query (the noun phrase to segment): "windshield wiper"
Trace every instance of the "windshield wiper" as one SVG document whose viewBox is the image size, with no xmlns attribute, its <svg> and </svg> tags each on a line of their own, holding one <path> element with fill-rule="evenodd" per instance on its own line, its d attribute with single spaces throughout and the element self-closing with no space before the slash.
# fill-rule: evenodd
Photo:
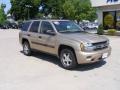
<svg viewBox="0 0 120 90">
<path fill-rule="evenodd" d="M 61 33 L 72 32 L 69 30 L 65 30 L 63 31 L 58 31 Z"/>
<path fill-rule="evenodd" d="M 76 32 L 84 32 L 86 31 L 82 31 L 78 30 L 80 31 L 73 31 Z"/>
</svg>

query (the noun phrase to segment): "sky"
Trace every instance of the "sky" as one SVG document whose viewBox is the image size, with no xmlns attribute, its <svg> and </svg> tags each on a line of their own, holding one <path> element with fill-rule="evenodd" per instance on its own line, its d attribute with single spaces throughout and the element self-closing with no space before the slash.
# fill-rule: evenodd
<svg viewBox="0 0 120 90">
<path fill-rule="evenodd" d="M 0 0 L 0 5 L 1 3 L 6 4 L 5 12 L 7 13 L 7 12 L 11 7 L 10 0 Z"/>
</svg>

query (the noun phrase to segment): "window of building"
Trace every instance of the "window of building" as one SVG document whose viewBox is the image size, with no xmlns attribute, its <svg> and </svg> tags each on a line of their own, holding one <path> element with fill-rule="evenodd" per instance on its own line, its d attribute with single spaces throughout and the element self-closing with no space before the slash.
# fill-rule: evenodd
<svg viewBox="0 0 120 90">
<path fill-rule="evenodd" d="M 120 11 L 117 11 L 116 14 L 116 29 L 119 30 L 120 30 Z"/>
<path fill-rule="evenodd" d="M 112 29 L 116 27 L 115 22 L 116 24 L 115 11 L 111 11 L 109 12 L 103 12 L 103 23 L 105 31 L 107 29 Z"/>
</svg>

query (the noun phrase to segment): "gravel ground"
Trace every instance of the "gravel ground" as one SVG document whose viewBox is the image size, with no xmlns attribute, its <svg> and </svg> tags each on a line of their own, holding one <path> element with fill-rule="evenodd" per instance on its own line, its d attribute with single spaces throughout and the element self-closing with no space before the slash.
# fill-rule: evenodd
<svg viewBox="0 0 120 90">
<path fill-rule="evenodd" d="M 18 32 L 20 31 L 16 30 L 0 30 L 0 90 L 120 90 L 120 37 L 113 36 L 109 37 L 111 44 L 112 48 L 112 52 L 111 56 L 104 61 L 102 61 L 98 63 L 86 65 L 80 65 L 74 70 L 69 71 L 62 68 L 61 68 L 59 60 L 56 57 L 41 53 L 36 53 L 32 56 L 28 57 L 23 55 L 21 46 L 19 43 Z"/>
</svg>

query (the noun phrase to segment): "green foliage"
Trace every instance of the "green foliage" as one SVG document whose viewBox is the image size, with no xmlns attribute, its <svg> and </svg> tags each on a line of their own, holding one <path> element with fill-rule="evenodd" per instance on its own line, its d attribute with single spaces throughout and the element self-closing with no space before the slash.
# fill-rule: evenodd
<svg viewBox="0 0 120 90">
<path fill-rule="evenodd" d="M 64 4 L 63 5 L 63 11 L 65 16 L 63 17 L 74 20 L 75 18 L 76 11 L 74 6 L 70 0 L 66 0 Z"/>
<path fill-rule="evenodd" d="M 34 17 L 36 18 L 40 19 L 38 18 L 43 18 L 44 15 L 41 13 L 39 13 Z"/>
<path fill-rule="evenodd" d="M 99 25 L 97 32 L 97 34 L 102 35 L 104 34 L 104 31 L 102 23 L 101 25 Z"/>
<path fill-rule="evenodd" d="M 112 35 L 112 36 L 116 34 L 116 30 L 114 29 L 109 29 L 107 32 L 108 35 Z"/>
<path fill-rule="evenodd" d="M 4 12 L 4 8 L 2 6 L 0 9 L 0 24 L 3 24 L 5 22 L 6 18 L 6 16 Z"/>
<path fill-rule="evenodd" d="M 92 21 L 96 19 L 96 13 L 95 9 L 92 8 L 90 2 L 90 0 L 77 0 L 76 5 L 75 5 L 77 9 L 77 13 L 76 13 L 79 18 L 77 19 L 82 20 L 88 20 Z"/>
<path fill-rule="evenodd" d="M 106 15 L 104 18 L 104 22 L 105 26 L 113 26 L 114 22 L 114 17 L 110 14 Z"/>
<path fill-rule="evenodd" d="M 77 22 L 84 20 L 88 20 L 92 21 L 96 19 L 96 10 L 95 9 L 91 7 L 90 0 L 65 0 L 65 3 L 63 5 L 63 9 L 65 17 L 66 18 L 71 19 L 79 21 Z"/>
<path fill-rule="evenodd" d="M 10 12 L 13 16 L 14 15 L 16 20 L 23 19 L 21 20 L 32 18 L 34 18 L 36 14 L 37 14 L 39 10 L 38 9 L 40 5 L 41 1 L 42 0 L 10 0 L 12 6 Z"/>
<path fill-rule="evenodd" d="M 54 18 L 64 17 L 62 16 L 64 16 L 63 9 L 63 5 L 65 2 L 65 0 L 44 0 L 42 1 L 46 7 L 44 8 L 48 10 L 48 13 L 47 14 L 51 13 Z M 45 11 L 44 13 L 46 13 Z"/>
<path fill-rule="evenodd" d="M 63 17 L 64 19 L 68 19 L 77 20 L 78 22 L 84 20 L 88 20 L 92 21 L 96 19 L 96 11 L 95 9 L 91 7 L 90 0 L 11 0 L 11 4 L 12 6 L 10 12 L 13 16 L 14 15 L 16 20 L 23 19 L 21 20 L 28 19 L 28 16 L 30 16 L 30 18 L 40 17 L 44 14 L 45 15 L 51 14 L 54 18 L 58 18 Z M 38 10 L 41 3 L 45 5 L 43 12 L 43 14 L 42 14 Z M 28 8 L 26 7 L 26 5 L 30 5 L 32 7 Z M 28 11 L 29 13 L 31 15 L 28 15 Z"/>
<path fill-rule="evenodd" d="M 120 27 L 120 21 L 117 21 L 116 26 L 117 28 Z"/>
</svg>

